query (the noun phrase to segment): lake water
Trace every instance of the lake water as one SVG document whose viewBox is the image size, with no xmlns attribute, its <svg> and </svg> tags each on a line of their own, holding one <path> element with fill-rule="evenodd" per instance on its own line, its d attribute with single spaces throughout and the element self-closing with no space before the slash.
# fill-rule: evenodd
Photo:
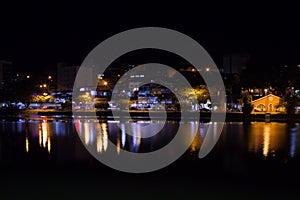
<svg viewBox="0 0 300 200">
<path fill-rule="evenodd" d="M 3 119 L 0 123 L 0 154 L 1 172 L 5 185 L 2 193 L 6 198 L 16 194 L 29 193 L 34 196 L 46 194 L 50 197 L 75 197 L 90 197 L 94 195 L 101 197 L 124 197 L 131 196 L 136 198 L 141 195 L 145 199 L 157 196 L 168 198 L 172 197 L 210 197 L 218 199 L 226 195 L 238 199 L 246 197 L 250 199 L 257 199 L 270 197 L 277 198 L 287 198 L 297 196 L 298 181 L 300 177 L 300 125 L 291 126 L 286 123 L 270 122 L 271 123 L 259 122 L 244 123 L 240 122 L 227 122 L 217 143 L 211 152 L 203 159 L 198 159 L 198 154 L 209 123 L 168 121 L 164 124 L 156 120 L 153 130 L 161 130 L 158 135 L 148 138 L 140 138 L 140 128 L 148 125 L 152 122 L 146 120 L 128 121 L 115 121 L 91 119 L 79 119 L 40 118 L 24 120 L 9 120 Z M 184 129 L 187 138 L 194 138 L 192 145 L 177 161 L 162 169 L 154 172 L 143 174 L 133 174 L 116 171 L 99 162 L 89 154 L 84 145 L 90 146 L 99 154 L 104 153 L 109 147 L 109 141 L 113 142 L 116 147 L 116 155 L 122 150 L 139 153 L 144 153 L 158 150 L 169 143 L 175 137 L 179 124 L 184 122 Z M 125 134 L 132 131 L 132 135 Z M 199 130 L 194 129 L 199 125 Z"/>
</svg>

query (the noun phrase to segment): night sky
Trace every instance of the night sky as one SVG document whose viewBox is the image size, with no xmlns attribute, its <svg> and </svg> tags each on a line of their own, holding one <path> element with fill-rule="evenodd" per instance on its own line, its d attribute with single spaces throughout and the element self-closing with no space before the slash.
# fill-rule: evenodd
<svg viewBox="0 0 300 200">
<path fill-rule="evenodd" d="M 295 6 L 273 5 L 237 5 L 224 7 L 224 5 L 191 5 L 174 3 L 170 4 L 155 4 L 148 2 L 130 4 L 108 3 L 99 5 L 85 4 L 60 4 L 56 5 L 45 2 L 40 5 L 30 4 L 26 2 L 26 4 L 2 5 L 0 15 L 1 28 L 0 33 L 0 59 L 8 60 L 14 62 L 20 71 L 53 70 L 58 62 L 66 62 L 72 64 L 79 65 L 90 51 L 103 40 L 117 33 L 133 28 L 147 26 L 155 26 L 175 29 L 197 40 L 208 52 L 219 66 L 222 64 L 222 57 L 225 53 L 242 52 L 250 53 L 257 69 L 267 70 L 274 66 L 278 67 L 288 64 L 300 64 L 300 35 L 298 29 L 300 18 Z"/>
</svg>

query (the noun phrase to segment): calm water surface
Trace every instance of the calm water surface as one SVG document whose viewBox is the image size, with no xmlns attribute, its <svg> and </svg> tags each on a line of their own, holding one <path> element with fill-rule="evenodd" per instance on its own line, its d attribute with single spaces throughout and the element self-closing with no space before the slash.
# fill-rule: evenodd
<svg viewBox="0 0 300 200">
<path fill-rule="evenodd" d="M 108 148 L 108 140 L 111 140 L 117 147 L 117 154 L 122 149 L 133 152 L 147 152 L 154 151 L 168 144 L 176 134 L 179 125 L 184 123 L 184 128 L 187 138 L 192 137 L 196 138 L 186 153 L 198 153 L 200 147 L 207 130 L 209 123 L 198 123 L 194 121 L 187 122 L 169 121 L 165 123 L 158 121 L 138 120 L 140 121 L 127 121 L 123 122 L 91 119 L 79 120 L 65 119 L 67 120 L 56 120 L 44 118 L 43 120 L 19 120 L 15 121 L 1 120 L 0 125 L 1 134 L 0 137 L 0 160 L 8 162 L 29 159 L 36 161 L 44 156 L 42 159 L 46 160 L 51 158 L 55 161 L 78 161 L 90 158 L 84 152 L 76 151 L 84 146 L 80 141 L 78 135 L 82 138 L 82 141 L 85 145 L 94 147 L 99 154 Z M 254 156 L 262 160 L 271 159 L 278 159 L 285 158 L 286 161 L 299 158 L 300 154 L 300 125 L 296 124 L 292 127 L 285 123 L 281 123 L 273 122 L 269 123 L 261 122 L 253 122 L 246 124 L 239 122 L 227 122 L 218 143 L 211 154 L 226 153 L 230 152 L 233 156 L 237 156 L 242 153 L 249 156 Z M 141 127 L 149 125 L 150 123 L 155 124 L 152 128 L 157 134 L 149 138 L 141 138 Z M 194 159 L 193 154 L 185 154 L 184 156 Z M 199 131 L 195 129 L 199 125 Z M 129 132 L 133 133 L 131 135 L 127 134 Z"/>
<path fill-rule="evenodd" d="M 218 142 L 210 154 L 203 159 L 197 157 L 203 139 L 206 133 L 209 123 L 198 124 L 194 121 L 185 122 L 173 121 L 162 122 L 156 121 L 153 130 L 160 132 L 151 138 L 140 138 L 142 126 L 150 125 L 151 121 L 140 120 L 136 121 L 113 121 L 90 119 L 65 119 L 41 118 L 29 120 L 0 120 L 0 152 L 1 174 L 12 187 L 17 189 L 24 188 L 20 185 L 14 186 L 15 181 L 27 185 L 29 180 L 42 184 L 48 184 L 48 188 L 54 188 L 59 185 L 67 191 L 73 191 L 79 180 L 98 184 L 103 183 L 98 179 L 106 180 L 106 191 L 110 191 L 111 187 L 120 189 L 118 183 L 133 185 L 141 191 L 145 190 L 143 184 L 148 187 L 155 187 L 150 183 L 163 184 L 167 189 L 171 183 L 193 195 L 190 190 L 197 188 L 208 196 L 215 193 L 213 187 L 220 192 L 229 191 L 230 194 L 238 194 L 234 191 L 241 191 L 244 195 L 246 191 L 255 196 L 263 192 L 263 197 L 272 194 L 277 197 L 293 195 L 297 194 L 295 189 L 300 185 L 290 183 L 294 179 L 300 178 L 300 125 L 296 124 L 291 126 L 286 123 L 270 122 L 272 123 L 258 122 L 245 123 L 239 122 L 227 122 Z M 181 157 L 178 161 L 163 169 L 152 173 L 135 175 L 119 172 L 109 168 L 99 162 L 90 155 L 83 145 L 91 146 L 100 154 L 106 151 L 109 146 L 108 140 L 112 141 L 116 147 L 116 154 L 119 154 L 121 149 L 133 152 L 150 152 L 159 149 L 170 142 L 175 135 L 180 123 L 184 123 L 186 138 L 195 138 L 191 146 Z M 179 179 L 190 184 L 183 184 Z M 158 193 L 170 191 L 166 189 Z M 160 185 L 156 190 L 162 189 Z M 128 135 L 129 130 L 133 135 Z M 142 186 L 137 182 L 143 182 Z M 199 125 L 199 130 L 195 129 Z M 40 178 L 44 176 L 45 180 Z M 176 196 L 180 195 L 175 192 Z"/>
</svg>

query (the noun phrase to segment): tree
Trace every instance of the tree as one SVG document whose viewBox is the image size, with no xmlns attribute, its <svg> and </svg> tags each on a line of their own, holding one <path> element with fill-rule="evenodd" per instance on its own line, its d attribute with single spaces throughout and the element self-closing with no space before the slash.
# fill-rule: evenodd
<svg viewBox="0 0 300 200">
<path fill-rule="evenodd" d="M 198 102 L 202 103 L 206 103 L 209 98 L 210 100 L 210 94 L 208 89 L 206 85 L 200 85 L 199 87 L 195 88 L 196 93 Z"/>
<path fill-rule="evenodd" d="M 54 101 L 54 97 L 50 95 L 35 95 L 37 96 L 32 96 L 32 100 L 30 101 L 35 102 L 39 102 L 43 103 L 48 102 L 52 102 Z"/>
<path fill-rule="evenodd" d="M 85 103 L 90 103 L 91 101 L 92 100 L 90 95 L 88 94 L 90 93 L 86 93 L 79 95 L 77 98 L 77 100 L 81 102 L 87 104 Z"/>
<path fill-rule="evenodd" d="M 252 100 L 251 96 L 246 94 L 247 95 L 243 95 L 242 99 L 243 105 L 242 110 L 244 115 L 246 116 L 250 115 L 253 109 L 253 105 L 251 101 L 252 101 Z"/>
<path fill-rule="evenodd" d="M 296 109 L 296 106 L 300 105 L 300 100 L 298 96 L 292 93 L 294 92 L 289 88 L 287 88 L 285 92 L 285 94 L 280 100 L 279 105 L 278 103 L 277 107 L 284 107 L 285 109 L 286 114 L 290 115 L 295 113 Z"/>
</svg>

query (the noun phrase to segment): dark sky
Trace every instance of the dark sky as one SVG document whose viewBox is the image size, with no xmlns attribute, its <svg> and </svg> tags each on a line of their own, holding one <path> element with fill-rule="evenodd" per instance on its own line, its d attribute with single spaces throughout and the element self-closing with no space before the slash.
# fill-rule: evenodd
<svg viewBox="0 0 300 200">
<path fill-rule="evenodd" d="M 79 65 L 87 54 L 98 44 L 105 39 L 117 33 L 132 28 L 147 26 L 156 26 L 174 29 L 186 34 L 199 42 L 210 54 L 220 66 L 223 53 L 240 52 L 248 52 L 252 54 L 260 67 L 260 62 L 265 67 L 276 65 L 300 63 L 300 33 L 298 29 L 300 18 L 296 6 L 290 5 L 286 6 L 281 4 L 275 5 L 235 5 L 194 5 L 181 3 L 157 4 L 146 2 L 127 4 L 114 3 L 98 4 L 54 4 L 44 2 L 39 5 L 26 3 L 25 4 L 1 5 L 0 20 L 1 24 L 0 33 L 0 59 L 13 61 L 21 70 L 44 69 L 52 69 L 59 62 L 66 62 Z"/>
</svg>

